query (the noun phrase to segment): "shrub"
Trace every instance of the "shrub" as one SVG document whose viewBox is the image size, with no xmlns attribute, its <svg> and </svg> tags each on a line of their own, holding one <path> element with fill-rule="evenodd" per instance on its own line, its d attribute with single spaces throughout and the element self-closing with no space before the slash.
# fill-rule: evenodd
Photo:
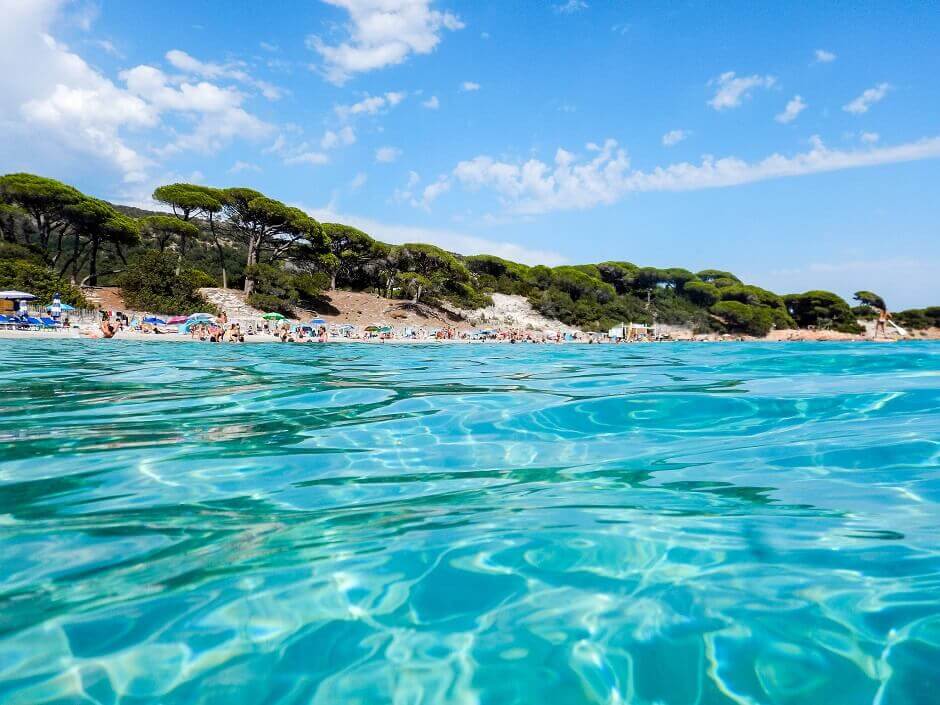
<svg viewBox="0 0 940 705">
<path fill-rule="evenodd" d="M 179 275 L 175 274 L 178 261 L 177 255 L 168 252 L 162 253 L 156 250 L 147 250 L 137 253 L 130 261 L 128 266 L 118 279 L 126 305 L 132 310 L 156 312 L 167 314 L 182 314 L 205 311 L 213 312 L 214 310 L 199 293 L 198 289 L 205 283 L 206 275 L 198 270 L 182 269 Z"/>
<path fill-rule="evenodd" d="M 55 294 L 59 293 L 62 302 L 78 307 L 86 307 L 88 303 L 79 289 L 58 274 L 51 268 L 43 263 L 42 258 L 25 248 L 7 245 L 2 249 L 0 261 L 0 289 L 12 289 L 34 294 L 41 303 L 47 304 L 51 302 Z M 11 255 L 17 256 L 26 253 L 24 258 L 5 258 Z"/>
<path fill-rule="evenodd" d="M 861 333 L 864 329 L 859 326 L 847 303 L 834 293 L 820 290 L 814 290 L 799 294 L 791 294 L 783 297 L 787 308 L 796 323 L 801 327 L 831 328 L 841 332 L 854 333 Z"/>
<path fill-rule="evenodd" d="M 722 301 L 711 307 L 712 313 L 722 319 L 729 330 L 737 332 L 742 332 L 753 336 L 762 337 L 767 335 L 770 331 L 774 321 L 773 310 L 766 307 L 750 305 L 736 301 Z"/>
</svg>

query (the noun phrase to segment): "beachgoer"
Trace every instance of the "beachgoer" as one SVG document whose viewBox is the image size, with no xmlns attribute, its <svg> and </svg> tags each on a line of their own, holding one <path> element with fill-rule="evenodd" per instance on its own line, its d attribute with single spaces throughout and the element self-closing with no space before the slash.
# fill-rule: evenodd
<svg viewBox="0 0 940 705">
<path fill-rule="evenodd" d="M 884 308 L 878 308 L 878 316 L 875 327 L 874 334 L 874 338 L 878 338 L 879 330 L 883 338 L 887 338 L 886 327 L 887 321 L 891 318 L 891 314 Z"/>
</svg>

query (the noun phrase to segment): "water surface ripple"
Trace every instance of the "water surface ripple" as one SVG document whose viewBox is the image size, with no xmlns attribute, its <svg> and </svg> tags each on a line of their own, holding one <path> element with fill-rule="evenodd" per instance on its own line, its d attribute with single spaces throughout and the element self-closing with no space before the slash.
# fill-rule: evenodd
<svg viewBox="0 0 940 705">
<path fill-rule="evenodd" d="M 940 344 L 758 344 L 611 346 L 200 345 L 93 341 L 3 341 L 0 347 L 0 701 L 5 705 L 232 705 L 644 703 L 670 705 L 813 703 L 830 705 L 938 703 L 940 668 Z"/>
</svg>

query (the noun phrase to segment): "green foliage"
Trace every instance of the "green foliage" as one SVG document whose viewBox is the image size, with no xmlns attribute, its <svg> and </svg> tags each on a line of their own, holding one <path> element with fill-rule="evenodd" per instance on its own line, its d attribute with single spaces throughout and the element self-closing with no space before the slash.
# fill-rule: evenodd
<svg viewBox="0 0 940 705">
<path fill-rule="evenodd" d="M 251 266 L 246 274 L 254 278 L 255 288 L 247 299 L 249 305 L 267 312 L 278 312 L 288 316 L 293 316 L 294 307 L 316 302 L 323 289 L 323 279 L 308 272 L 292 273 L 280 267 L 268 264 L 259 264 Z"/>
<path fill-rule="evenodd" d="M 774 323 L 774 313 L 769 307 L 752 305 L 733 300 L 726 300 L 711 306 L 711 312 L 722 320 L 729 331 L 743 333 L 758 337 L 766 336 L 770 331 Z"/>
<path fill-rule="evenodd" d="M 862 304 L 876 309 L 887 310 L 887 307 L 882 297 L 872 292 L 863 290 L 855 292 L 853 296 L 854 300 L 858 301 Z"/>
<path fill-rule="evenodd" d="M 684 292 L 689 299 L 694 303 L 700 306 L 709 307 L 715 304 L 722 298 L 720 290 L 712 284 L 702 281 L 693 281 L 686 284 L 684 288 Z"/>
<path fill-rule="evenodd" d="M 0 243 L 0 289 L 12 289 L 34 294 L 42 304 L 49 304 L 56 293 L 60 294 L 62 302 L 78 307 L 87 307 L 87 302 L 79 289 L 57 274 L 45 262 L 41 254 L 32 249 L 6 243 Z"/>
<path fill-rule="evenodd" d="M 519 295 L 528 296 L 533 287 L 530 277 L 530 268 L 525 265 L 513 262 L 491 255 L 477 255 L 464 258 L 464 263 L 474 276 L 478 287 L 483 292 L 495 292 L 512 295 Z"/>
<path fill-rule="evenodd" d="M 162 250 L 174 239 L 195 238 L 199 235 L 199 228 L 194 224 L 173 216 L 157 215 L 152 215 L 139 220 L 142 235 Z"/>
<path fill-rule="evenodd" d="M 731 283 L 742 283 L 738 277 L 731 273 L 726 271 L 714 269 L 705 269 L 697 273 L 697 277 L 702 281 L 715 284 L 719 280 L 730 280 Z"/>
<path fill-rule="evenodd" d="M 877 319 L 879 315 L 878 311 L 874 308 L 866 304 L 862 304 L 851 308 L 851 310 L 853 315 L 856 319 L 869 321 Z"/>
<path fill-rule="evenodd" d="M 923 330 L 933 327 L 940 327 L 940 306 L 933 306 L 921 309 L 910 309 L 899 312 L 893 315 L 894 320 L 900 325 L 907 328 Z"/>
<path fill-rule="evenodd" d="M 826 329 L 833 329 L 841 332 L 854 333 L 860 333 L 863 329 L 858 324 L 847 303 L 837 295 L 831 292 L 816 290 L 798 294 L 792 294 L 783 296 L 787 309 L 799 327 L 812 327 Z"/>
<path fill-rule="evenodd" d="M 207 275 L 196 270 L 184 269 L 176 275 L 177 257 L 169 253 L 152 250 L 145 250 L 132 257 L 127 268 L 120 276 L 118 280 L 125 301 L 130 309 L 168 314 L 182 314 L 212 310 L 209 305 L 198 292 Z"/>
</svg>

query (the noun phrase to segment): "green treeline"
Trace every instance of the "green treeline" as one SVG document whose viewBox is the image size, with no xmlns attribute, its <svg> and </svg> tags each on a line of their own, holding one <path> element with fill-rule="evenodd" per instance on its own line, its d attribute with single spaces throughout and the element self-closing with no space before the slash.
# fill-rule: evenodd
<svg viewBox="0 0 940 705">
<path fill-rule="evenodd" d="M 304 212 L 249 188 L 217 188 L 179 183 L 158 187 L 153 195 L 170 213 L 157 213 L 106 203 L 59 181 L 29 174 L 0 176 L 0 288 L 27 289 L 47 299 L 57 289 L 68 303 L 82 303 L 80 286 L 120 285 L 128 305 L 141 310 L 181 313 L 207 308 L 197 289 L 208 286 L 239 287 L 254 307 L 289 313 L 294 305 L 317 305 L 326 289 L 344 288 L 429 304 L 471 309 L 487 305 L 494 292 L 525 296 L 542 315 L 588 330 L 605 330 L 624 321 L 687 324 L 699 331 L 717 330 L 762 336 L 773 328 L 818 327 L 859 333 L 858 318 L 870 317 L 881 298 L 870 292 L 858 292 L 855 310 L 832 292 L 816 291 L 782 296 L 744 282 L 727 271 L 643 267 L 624 261 L 559 267 L 529 266 L 489 255 L 461 256 L 428 244 L 388 245 L 349 225 L 318 222 Z M 937 307 L 898 314 L 896 319 L 914 328 L 936 323 Z"/>
</svg>

